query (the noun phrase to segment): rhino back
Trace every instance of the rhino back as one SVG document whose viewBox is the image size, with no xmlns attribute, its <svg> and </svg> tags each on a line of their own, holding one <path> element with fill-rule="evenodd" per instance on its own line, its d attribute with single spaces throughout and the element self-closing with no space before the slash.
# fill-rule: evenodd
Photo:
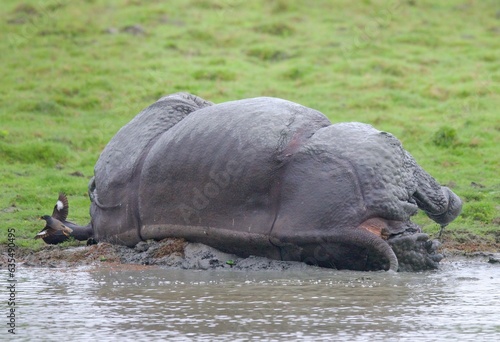
<svg viewBox="0 0 500 342">
<path fill-rule="evenodd" d="M 142 226 L 156 226 L 154 233 L 146 228 L 146 236 L 168 237 L 169 226 L 182 226 L 203 229 L 214 227 L 238 232 L 268 236 L 278 210 L 281 179 L 290 156 L 311 136 L 320 128 L 331 125 L 330 121 L 319 112 L 288 101 L 274 98 L 255 98 L 214 105 L 195 112 L 160 137 L 150 151 L 144 163 L 140 182 L 139 201 Z"/>
</svg>

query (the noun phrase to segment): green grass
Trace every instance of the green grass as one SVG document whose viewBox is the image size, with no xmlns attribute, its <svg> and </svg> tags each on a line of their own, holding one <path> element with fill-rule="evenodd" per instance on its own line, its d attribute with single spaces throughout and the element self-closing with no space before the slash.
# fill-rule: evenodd
<svg viewBox="0 0 500 342">
<path fill-rule="evenodd" d="M 0 87 L 0 177 L 2 188 L 0 196 L 0 243 L 5 243 L 7 227 L 15 227 L 18 246 L 38 248 L 44 243 L 31 239 L 43 225 L 37 218 L 42 214 L 50 214 L 58 191 L 69 194 L 71 219 L 82 224 L 89 221 L 86 187 L 99 154 L 112 136 L 142 109 L 164 95 L 180 91 L 191 92 L 214 102 L 259 96 L 277 96 L 320 110 L 334 122 L 361 120 L 396 135 L 419 163 L 441 183 L 450 185 L 465 201 L 463 214 L 447 230 L 466 230 L 485 236 L 499 230 L 500 204 L 500 6 L 497 0 L 471 1 L 284 1 L 200 0 L 182 1 L 90 0 L 73 3 L 65 0 L 23 1 L 4 0 L 0 12 L 0 39 L 2 70 Z M 439 227 L 420 213 L 415 220 L 433 234 Z M 72 175 L 77 171 L 83 174 L 83 178 Z"/>
</svg>

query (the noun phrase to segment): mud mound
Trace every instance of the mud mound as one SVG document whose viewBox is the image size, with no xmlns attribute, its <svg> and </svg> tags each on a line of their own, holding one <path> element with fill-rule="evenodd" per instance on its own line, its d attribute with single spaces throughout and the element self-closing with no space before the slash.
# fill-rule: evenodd
<svg viewBox="0 0 500 342">
<path fill-rule="evenodd" d="M 63 267 L 89 265 L 93 265 L 101 263 L 118 264 L 154 265 L 182 269 L 204 269 L 269 270 L 301 269 L 311 267 L 299 262 L 287 262 L 258 257 L 241 258 L 235 255 L 225 253 L 208 246 L 197 243 L 189 243 L 182 239 L 165 239 L 157 242 L 152 240 L 140 242 L 133 248 L 105 243 L 89 246 L 68 247 L 54 246 L 47 246 L 37 252 L 21 249 L 16 249 L 16 261 L 18 266 L 39 267 Z M 1 250 L 0 266 L 5 267 L 8 263 L 8 257 L 5 250 Z"/>
<path fill-rule="evenodd" d="M 232 254 L 225 253 L 211 247 L 201 244 L 188 242 L 182 239 L 170 238 L 159 241 L 147 240 L 139 243 L 133 248 L 105 243 L 89 246 L 65 247 L 49 245 L 37 251 L 27 249 L 17 248 L 15 255 L 17 266 L 40 267 L 64 267 L 94 265 L 106 265 L 110 266 L 125 265 L 154 265 L 167 268 L 208 270 L 215 269 L 254 270 L 271 270 L 275 271 L 290 270 L 300 270 L 311 267 L 303 263 L 296 262 L 272 260 L 262 257 L 251 256 L 247 258 L 242 258 Z M 472 247 L 478 247 L 470 243 L 456 246 L 448 242 L 443 250 L 445 258 L 441 263 L 454 262 L 481 261 L 500 264 L 500 252 L 486 248 L 481 251 Z M 0 246 L 0 267 L 7 267 L 9 258 L 6 246 Z"/>
</svg>

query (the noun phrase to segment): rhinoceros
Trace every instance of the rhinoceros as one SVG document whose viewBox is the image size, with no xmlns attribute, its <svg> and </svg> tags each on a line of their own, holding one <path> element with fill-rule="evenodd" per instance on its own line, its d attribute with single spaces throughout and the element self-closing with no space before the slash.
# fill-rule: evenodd
<svg viewBox="0 0 500 342">
<path fill-rule="evenodd" d="M 442 256 L 438 251 L 438 242 L 430 239 L 410 218 L 420 209 L 441 226 L 445 226 L 459 215 L 462 205 L 461 199 L 447 187 L 442 186 L 416 163 L 397 138 L 367 124 L 352 122 L 333 124 L 319 111 L 279 98 L 261 97 L 214 104 L 192 94 L 178 93 L 162 98 L 141 112 L 112 138 L 99 157 L 89 186 L 91 223 L 84 227 L 67 222 L 75 239 L 84 240 L 91 237 L 97 241 L 132 246 L 143 240 L 175 237 L 205 244 L 242 257 L 253 255 L 280 260 L 300 261 L 325 267 L 358 270 L 416 270 L 436 268 Z M 67 239 L 63 234 L 45 238 L 46 243 L 58 243 Z"/>
</svg>

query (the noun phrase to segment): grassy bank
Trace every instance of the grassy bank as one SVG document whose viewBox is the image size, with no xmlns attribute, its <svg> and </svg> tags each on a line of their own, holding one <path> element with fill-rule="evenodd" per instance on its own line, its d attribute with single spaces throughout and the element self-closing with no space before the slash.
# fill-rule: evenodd
<svg viewBox="0 0 500 342">
<path fill-rule="evenodd" d="M 165 94 L 186 90 L 214 102 L 266 95 L 280 97 L 320 110 L 334 122 L 361 121 L 396 135 L 419 163 L 441 183 L 449 185 L 465 202 L 463 214 L 447 228 L 448 237 L 478 235 L 486 242 L 500 243 L 500 28 L 500 5 L 497 0 L 471 1 L 246 1 L 237 0 L 145 1 L 126 0 L 114 1 L 91 0 L 72 2 L 66 0 L 28 1 L 5 0 L 0 11 L 0 42 L 2 69 L 0 88 L 0 223 L 0 243 L 6 243 L 8 227 L 15 227 L 18 246 L 38 248 L 44 244 L 31 238 L 44 226 L 37 218 L 42 214 L 50 214 L 59 191 L 67 192 L 70 202 L 70 218 L 79 223 L 89 222 L 87 183 L 99 154 L 116 131 L 144 108 Z M 415 220 L 433 235 L 439 227 L 420 213 Z"/>
</svg>

